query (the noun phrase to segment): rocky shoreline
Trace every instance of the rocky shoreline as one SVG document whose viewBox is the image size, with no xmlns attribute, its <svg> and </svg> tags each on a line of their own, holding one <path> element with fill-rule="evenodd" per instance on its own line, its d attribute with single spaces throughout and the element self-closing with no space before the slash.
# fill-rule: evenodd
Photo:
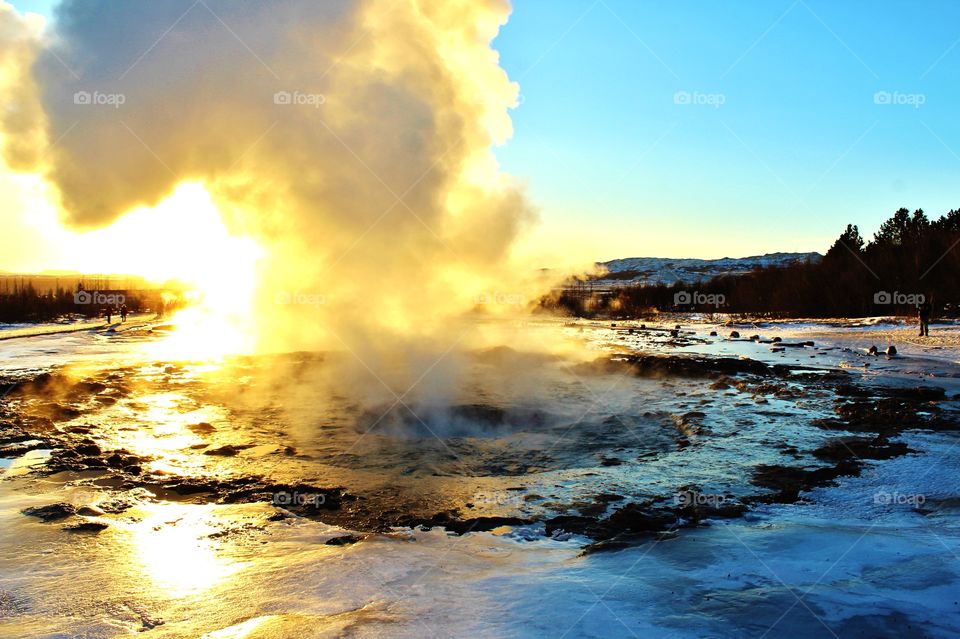
<svg viewBox="0 0 960 639">
<path fill-rule="evenodd" d="M 147 470 L 152 458 L 121 448 L 110 448 L 97 439 L 97 426 L 82 420 L 92 406 L 109 406 L 130 394 L 121 374 L 107 373 L 95 379 L 74 379 L 60 371 L 6 381 L 7 394 L 0 407 L 0 457 L 12 458 L 37 450 L 50 451 L 44 462 L 32 468 L 33 474 L 71 479 L 87 475 L 110 496 L 96 504 L 55 503 L 23 512 L 46 522 L 61 522 L 69 531 L 95 533 L 106 528 L 109 516 L 121 513 L 142 497 L 219 504 L 267 502 L 277 507 L 274 518 L 307 517 L 362 533 L 384 533 L 395 527 L 441 527 L 456 534 L 491 530 L 503 526 L 542 526 L 546 535 L 582 535 L 590 540 L 584 552 L 614 549 L 676 534 L 681 529 L 705 525 L 709 520 L 741 517 L 755 504 L 799 502 L 803 492 L 833 483 L 838 477 L 859 475 L 866 462 L 910 454 L 907 444 L 892 440 L 907 429 L 960 430 L 957 412 L 946 408 L 944 389 L 926 386 L 907 388 L 868 384 L 846 373 L 766 364 L 757 360 L 687 356 L 640 355 L 607 357 L 579 367 L 579 374 L 588 375 L 600 370 L 651 378 L 689 378 L 709 381 L 717 391 L 735 387 L 758 398 L 791 396 L 797 386 L 832 398 L 834 417 L 815 421 L 816 428 L 841 433 L 811 451 L 787 451 L 805 462 L 794 465 L 760 464 L 746 481 L 756 489 L 751 494 L 702 500 L 700 486 L 680 485 L 673 496 L 602 494 L 572 504 L 553 504 L 534 515 L 519 516 L 514 513 L 472 515 L 473 503 L 461 501 L 437 510 L 432 500 L 406 500 L 401 492 L 369 491 L 357 486 L 278 481 L 262 475 L 216 472 L 198 477 Z M 196 453 L 205 455 L 211 468 L 236 455 L 242 446 L 209 447 Z M 677 416 L 678 442 L 688 440 L 690 433 L 697 434 L 703 413 Z M 310 495 L 310 500 L 285 499 L 278 503 L 278 495 Z M 522 485 L 513 488 L 520 500 L 530 496 Z M 297 457 L 297 451 L 288 446 L 276 454 Z M 203 433 L 203 423 L 190 428 Z"/>
</svg>

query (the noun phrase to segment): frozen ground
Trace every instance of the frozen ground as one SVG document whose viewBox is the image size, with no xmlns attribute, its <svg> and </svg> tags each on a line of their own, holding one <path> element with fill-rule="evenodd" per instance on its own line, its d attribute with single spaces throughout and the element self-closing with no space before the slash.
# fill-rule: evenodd
<svg viewBox="0 0 960 639">
<path fill-rule="evenodd" d="M 670 499 L 681 486 L 734 501 L 765 492 L 748 482 L 752 469 L 765 464 L 818 465 L 808 452 L 839 434 L 810 425 L 832 415 L 833 394 L 811 377 L 769 386 L 670 376 L 638 377 L 592 370 L 562 362 L 542 363 L 534 377 L 517 379 L 503 357 L 479 359 L 469 379 L 491 405 L 546 411 L 555 417 L 536 416 L 537 427 L 496 422 L 480 433 L 444 413 L 424 417 L 426 424 L 391 414 L 368 433 L 355 430 L 348 403 L 312 392 L 310 402 L 289 393 L 296 374 L 313 389 L 312 360 L 236 362 L 223 368 L 158 362 L 139 347 L 159 338 L 142 330 L 123 334 L 80 333 L 4 341 L 0 363 L 6 374 L 29 374 L 68 363 L 105 387 L 92 398 L 63 395 L 54 427 L 139 456 L 156 485 L 120 486 L 123 477 L 98 468 L 43 473 L 49 453 L 39 448 L 0 462 L 0 637 L 483 637 L 954 637 L 960 635 L 959 437 L 956 431 L 901 428 L 892 443 L 907 443 L 910 453 L 865 463 L 859 476 L 840 476 L 836 484 L 805 490 L 800 503 L 752 502 L 743 517 L 708 520 L 672 535 L 651 535 L 607 552 L 581 552 L 593 540 L 578 532 L 545 532 L 545 517 L 597 509 L 596 495 L 618 494 L 624 501 Z M 838 371 L 869 387 L 932 385 L 946 388 L 945 410 L 955 410 L 960 371 L 957 349 L 896 342 L 900 357 L 868 356 L 865 349 L 907 329 L 881 325 L 868 329 L 803 322 L 739 328 L 686 323 L 680 337 L 623 324 L 541 322 L 524 330 L 560 330 L 601 353 L 699 354 L 811 368 L 813 376 Z M 329 546 L 324 542 L 361 528 L 353 518 L 330 526 L 328 516 L 280 518 L 270 503 L 222 503 L 158 488 L 163 478 L 244 476 L 255 471 L 285 482 L 304 477 L 321 486 L 336 481 L 370 502 L 385 494 L 411 511 L 459 507 L 475 515 L 512 516 L 528 521 L 455 536 L 440 528 L 363 532 L 356 543 Z M 100 533 L 63 531 L 77 517 L 45 523 L 20 511 L 57 502 L 94 506 L 83 519 L 109 525 Z M 774 343 L 724 339 L 732 330 L 791 343 L 814 340 L 815 346 L 778 348 Z M 27 416 L 50 406 L 12 395 L 6 405 Z M 203 455 L 231 444 L 242 445 L 234 456 Z M 440 430 L 438 441 L 420 429 Z"/>
</svg>

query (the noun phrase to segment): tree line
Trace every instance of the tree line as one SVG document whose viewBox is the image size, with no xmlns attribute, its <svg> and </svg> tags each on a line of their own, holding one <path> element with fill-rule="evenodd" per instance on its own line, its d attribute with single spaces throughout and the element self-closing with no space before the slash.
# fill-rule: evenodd
<svg viewBox="0 0 960 639">
<path fill-rule="evenodd" d="M 108 305 L 112 308 L 114 304 L 102 304 L 96 297 L 88 300 L 78 296 L 81 292 L 72 288 L 58 287 L 42 290 L 29 281 L 4 287 L 0 292 L 0 323 L 29 323 L 50 322 L 69 317 L 94 318 L 104 316 Z M 160 291 L 142 291 L 132 294 L 124 295 L 123 302 L 130 313 L 153 312 L 163 311 L 170 313 L 185 306 L 185 302 L 180 295 L 173 299 L 164 300 Z"/>
<path fill-rule="evenodd" d="M 913 211 L 901 208 L 882 224 L 871 240 L 865 241 L 856 225 L 848 225 L 822 258 L 780 266 L 761 267 L 742 275 L 717 276 L 707 281 L 669 285 L 633 285 L 584 294 L 582 287 L 569 286 L 539 300 L 538 309 L 558 311 L 582 317 L 641 317 L 657 311 L 681 311 L 707 313 L 736 313 L 785 317 L 854 317 L 916 314 L 917 306 L 925 300 L 931 303 L 935 315 L 957 315 L 960 295 L 960 209 L 952 210 L 935 220 L 930 220 L 921 208 Z"/>
</svg>

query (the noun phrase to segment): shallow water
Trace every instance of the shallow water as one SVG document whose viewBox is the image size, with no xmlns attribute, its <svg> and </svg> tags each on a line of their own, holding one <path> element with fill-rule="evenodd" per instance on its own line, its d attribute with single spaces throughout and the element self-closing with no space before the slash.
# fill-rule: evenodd
<svg viewBox="0 0 960 639">
<path fill-rule="evenodd" d="M 49 451 L 32 451 L 0 467 L 0 599 L 0 637 L 123 636 L 192 637 L 462 636 L 535 637 L 955 636 L 960 630 L 956 593 L 960 528 L 954 503 L 958 450 L 954 433 L 904 432 L 914 454 L 869 464 L 862 474 L 806 494 L 807 504 L 752 506 L 747 515 L 612 552 L 580 556 L 588 539 L 569 534 L 546 536 L 542 522 L 452 536 L 439 529 L 370 533 L 354 545 L 325 545 L 345 529 L 303 517 L 271 520 L 277 509 L 269 503 L 225 504 L 145 487 L 120 486 L 107 471 L 37 473 Z M 75 335 L 27 340 L 3 356 L 7 371 L 69 363 L 72 371 L 105 387 L 90 396 L 65 394 L 60 403 L 80 412 L 55 420 L 58 429 L 79 428 L 103 449 L 121 448 L 145 459 L 143 472 L 166 478 L 266 476 L 275 481 L 344 487 L 367 504 L 426 514 L 454 509 L 468 516 L 513 516 L 528 520 L 595 509 L 611 511 L 629 500 L 671 502 L 684 490 L 732 500 L 765 492 L 748 481 L 758 464 L 819 464 L 809 453 L 837 434 L 811 425 L 831 413 L 832 395 L 815 383 L 781 383 L 776 389 L 712 388 L 713 379 L 643 378 L 556 358 L 517 362 L 521 352 L 471 358 L 462 368 L 464 394 L 445 398 L 411 393 L 400 405 L 372 394 L 362 402 L 329 383 L 330 356 L 241 358 L 212 365 L 157 362 L 136 347 L 156 337 Z M 765 345 L 711 339 L 703 326 L 685 347 L 671 342 L 668 335 L 632 336 L 628 343 L 606 327 L 563 328 L 600 352 L 685 350 L 783 361 Z M 64 520 L 44 523 L 19 511 L 54 502 L 95 505 L 107 512 L 84 517 L 110 525 L 100 533 L 63 531 Z M 841 368 L 843 343 L 786 356 L 826 371 Z M 872 376 L 870 381 L 907 376 L 915 361 L 885 361 L 897 374 Z M 6 402 L 24 414 L 47 409 L 26 397 Z M 597 495 L 620 495 L 622 501 L 598 502 Z M 207 455 L 230 445 L 235 455 Z M 929 511 L 917 510 L 916 495 L 925 499 Z"/>
</svg>

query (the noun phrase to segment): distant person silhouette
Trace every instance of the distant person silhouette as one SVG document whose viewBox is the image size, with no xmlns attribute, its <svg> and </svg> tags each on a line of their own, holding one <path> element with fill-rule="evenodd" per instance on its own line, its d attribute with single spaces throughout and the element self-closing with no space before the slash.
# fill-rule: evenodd
<svg viewBox="0 0 960 639">
<path fill-rule="evenodd" d="M 918 316 L 920 324 L 920 331 L 919 336 L 923 337 L 925 336 L 929 336 L 929 324 L 932 311 L 932 305 L 930 301 L 931 297 L 927 296 L 924 300 L 918 307 Z"/>
<path fill-rule="evenodd" d="M 110 324 L 112 321 L 112 312 L 113 314 L 112 308 L 108 306 L 106 310 L 106 316 L 107 324 Z"/>
<path fill-rule="evenodd" d="M 121 323 L 125 322 L 127 318 L 127 308 L 125 304 L 123 304 L 120 308 Z"/>
</svg>

